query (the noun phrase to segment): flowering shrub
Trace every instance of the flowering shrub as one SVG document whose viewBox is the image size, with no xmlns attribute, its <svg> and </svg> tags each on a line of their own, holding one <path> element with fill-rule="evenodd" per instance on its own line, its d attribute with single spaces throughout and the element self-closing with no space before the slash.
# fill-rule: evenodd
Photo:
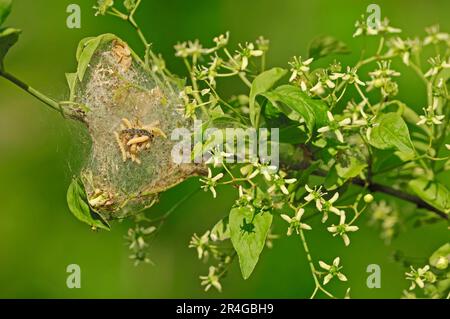
<svg viewBox="0 0 450 319">
<path fill-rule="evenodd" d="M 146 49 L 142 57 L 133 52 L 124 41 L 110 34 L 81 41 L 77 54 L 79 66 L 76 73 L 68 76 L 71 101 L 56 101 L 31 88 L 6 71 L 3 60 L 9 48 L 17 41 L 20 31 L 12 28 L 0 28 L 0 75 L 15 83 L 66 117 L 90 124 L 100 105 L 108 105 L 112 98 L 119 109 L 130 95 L 147 107 L 150 100 L 158 108 L 170 107 L 170 111 L 152 118 L 145 112 L 145 118 L 154 122 L 152 126 L 125 120 L 138 115 L 123 107 L 115 118 L 109 110 L 102 115 L 109 120 L 105 129 L 91 134 L 94 141 L 107 140 L 109 149 L 99 159 L 94 156 L 92 164 L 70 186 L 68 194 L 69 207 L 77 218 L 95 228 L 109 229 L 112 220 L 131 215 L 137 225 L 126 236 L 134 263 L 151 262 L 147 249 L 149 241 L 179 204 L 159 218 L 146 216 L 145 209 L 157 203 L 157 195 L 192 175 L 200 175 L 201 188 L 216 199 L 226 186 L 235 189 L 237 199 L 228 213 L 201 236 L 194 234 L 188 247 L 195 249 L 200 260 L 210 263 L 209 274 L 200 277 L 202 286 L 219 290 L 231 264 L 238 260 L 244 280 L 250 277 L 264 248 L 273 246 L 275 238 L 285 235 L 299 238 L 309 264 L 315 288 L 310 297 L 320 292 L 332 298 L 336 297 L 325 286 L 332 280 L 347 281 L 344 262 L 338 255 L 332 260 L 321 261 L 317 253 L 310 251 L 307 236 L 313 230 L 307 221 L 317 216 L 329 234 L 347 246 L 351 245 L 353 234 L 359 231 L 361 215 L 369 215 L 370 224 L 380 229 L 381 236 L 387 243 L 399 233 L 403 221 L 401 212 L 386 198 L 394 198 L 417 205 L 417 224 L 448 220 L 450 209 L 450 192 L 440 177 L 450 166 L 449 121 L 450 37 L 436 26 L 427 28 L 424 38 L 401 38 L 401 30 L 390 25 L 388 20 L 378 21 L 375 27 L 368 25 L 364 17 L 356 22 L 354 37 L 377 37 L 380 41 L 375 53 L 363 57 L 354 65 L 344 66 L 337 60 L 325 67 L 316 67 L 316 61 L 328 56 L 348 53 L 346 44 L 329 36 L 316 38 L 311 44 L 308 57 L 295 57 L 283 67 L 267 68 L 266 57 L 270 42 L 262 37 L 230 49 L 228 33 L 216 37 L 208 47 L 196 40 L 175 44 L 175 55 L 185 63 L 188 75 L 187 83 L 170 73 L 161 56 L 154 53 L 133 17 L 141 1 L 99 0 L 96 9 L 98 15 L 113 15 L 128 23 L 136 30 Z M 228 160 L 236 156 L 209 139 L 193 146 L 193 150 L 209 154 L 206 163 L 187 166 L 163 166 L 168 175 L 149 174 L 152 183 L 140 184 L 141 167 L 155 168 L 155 161 L 169 163 L 172 159 L 163 151 L 158 158 L 149 158 L 144 151 L 156 143 L 164 150 L 173 145 L 165 140 L 176 123 L 190 125 L 195 120 L 203 120 L 202 131 L 211 128 L 279 128 L 280 164 L 276 165 L 262 158 L 250 156 L 242 164 Z M 405 275 L 412 285 L 404 296 L 414 298 L 417 294 L 432 297 L 450 297 L 450 243 L 446 243 L 433 254 L 426 265 L 415 265 L 403 259 L 410 269 Z M 391 66 L 395 59 L 415 71 L 428 98 L 420 114 L 397 97 L 400 89 L 397 81 L 403 75 Z M 227 99 L 221 93 L 222 78 L 235 78 L 245 88 L 245 92 Z M 87 95 L 104 87 L 93 79 L 101 81 L 120 80 L 105 91 L 114 95 Z M 0 26 L 9 13 L 11 1 L 1 0 L 0 5 Z M 282 234 L 274 234 L 272 224 L 278 217 L 286 222 Z M 113 58 L 112 68 L 100 61 Z M 99 181 L 103 174 L 109 178 L 108 182 Z M 113 165 L 99 169 L 100 162 Z M 108 124 L 116 120 L 121 127 Z M 121 192 L 125 185 L 130 192 Z"/>
</svg>

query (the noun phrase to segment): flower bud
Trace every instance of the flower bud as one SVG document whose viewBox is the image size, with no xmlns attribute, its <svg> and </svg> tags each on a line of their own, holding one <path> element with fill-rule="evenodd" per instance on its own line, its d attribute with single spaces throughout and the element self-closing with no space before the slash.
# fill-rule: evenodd
<svg viewBox="0 0 450 319">
<path fill-rule="evenodd" d="M 449 264 L 448 258 L 444 257 L 446 256 L 440 256 L 436 262 L 435 268 L 436 267 L 438 269 L 443 270 L 447 268 Z"/>
<path fill-rule="evenodd" d="M 374 199 L 373 195 L 369 194 L 366 194 L 363 198 L 365 203 L 371 203 Z"/>
<path fill-rule="evenodd" d="M 427 281 L 431 283 L 434 283 L 436 280 L 436 275 L 430 271 L 427 271 L 424 276 Z"/>
</svg>

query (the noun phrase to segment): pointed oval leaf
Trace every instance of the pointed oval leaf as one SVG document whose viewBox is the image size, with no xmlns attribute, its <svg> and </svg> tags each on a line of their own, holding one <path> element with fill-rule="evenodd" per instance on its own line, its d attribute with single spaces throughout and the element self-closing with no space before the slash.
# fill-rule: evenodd
<svg viewBox="0 0 450 319">
<path fill-rule="evenodd" d="M 74 177 L 68 189 L 67 194 L 67 201 L 69 209 L 74 216 L 79 220 L 89 225 L 94 228 L 98 228 L 106 230 L 110 230 L 110 228 L 106 221 L 97 213 L 92 210 L 87 202 L 87 198 L 85 190 L 79 179 Z"/>
<path fill-rule="evenodd" d="M 257 104 L 256 99 L 257 95 L 261 94 L 271 89 L 287 72 L 285 69 L 279 68 L 273 68 L 264 72 L 263 72 L 256 77 L 252 83 L 249 98 L 250 119 L 253 126 L 256 127 L 259 125 L 259 122 L 261 107 Z"/>
<path fill-rule="evenodd" d="M 309 49 L 309 57 L 316 60 L 320 58 L 328 56 L 332 54 L 349 54 L 350 50 L 345 43 L 331 36 L 319 36 L 313 40 L 310 44 Z"/>
<path fill-rule="evenodd" d="M 9 15 L 11 11 L 12 5 L 12 0 L 0 0 L 0 26 L 1 26 Z"/>
<path fill-rule="evenodd" d="M 408 185 L 411 190 L 419 197 L 430 205 L 444 212 L 448 215 L 450 212 L 450 193 L 448 189 L 443 185 L 437 182 L 429 181 L 424 178 L 418 178 L 420 179 L 411 180 Z"/>
<path fill-rule="evenodd" d="M 254 215 L 254 210 L 248 207 L 241 207 L 232 209 L 229 216 L 229 222 L 231 241 L 238 255 L 241 270 L 243 278 L 246 279 L 251 275 L 259 259 L 259 257 L 265 245 L 266 240 L 272 221 L 272 214 L 266 212 Z"/>
<path fill-rule="evenodd" d="M 83 81 L 84 75 L 86 71 L 93 56 L 97 49 L 102 43 L 110 41 L 118 37 L 112 34 L 103 34 L 96 37 L 91 37 L 83 39 L 80 42 L 77 49 L 77 58 L 78 62 L 77 73 L 79 81 Z"/>
<path fill-rule="evenodd" d="M 21 30 L 16 29 L 12 28 L 3 28 L 5 29 L 0 29 L 0 69 L 4 68 L 3 67 L 4 59 L 9 50 L 18 40 Z"/>
<path fill-rule="evenodd" d="M 284 113 L 289 119 L 296 121 L 304 120 L 306 126 L 309 132 L 309 137 L 318 128 L 327 125 L 328 121 L 326 114 L 328 109 L 326 105 L 323 101 L 311 98 L 298 87 L 290 85 L 282 85 L 271 91 L 261 94 L 263 96 L 267 98 L 272 104 L 274 106 Z"/>
<path fill-rule="evenodd" d="M 69 100 L 72 101 L 73 101 L 75 96 L 75 92 L 77 81 L 77 74 L 75 73 L 66 73 L 66 78 L 69 88 L 70 92 L 70 96 Z"/>
<path fill-rule="evenodd" d="M 213 241 L 224 241 L 230 239 L 229 217 L 228 216 L 218 221 L 215 225 L 211 230 L 210 236 Z"/>
<path fill-rule="evenodd" d="M 388 113 L 382 115 L 376 120 L 371 132 L 369 142 L 371 145 L 379 149 L 392 149 L 396 150 L 396 155 L 405 161 L 410 160 L 415 157 L 415 150 L 411 140 L 408 128 L 402 117 L 396 113 Z"/>
</svg>

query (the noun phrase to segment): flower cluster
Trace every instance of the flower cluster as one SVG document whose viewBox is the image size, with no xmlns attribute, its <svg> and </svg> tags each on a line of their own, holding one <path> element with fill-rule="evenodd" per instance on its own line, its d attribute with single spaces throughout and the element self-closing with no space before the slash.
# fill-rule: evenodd
<svg viewBox="0 0 450 319">
<path fill-rule="evenodd" d="M 444 123 L 442 122 L 445 117 L 446 116 L 442 114 L 437 114 L 439 101 L 437 98 L 434 98 L 433 102 L 434 103 L 426 108 L 423 108 L 424 114 L 419 116 L 420 120 L 415 124 L 420 125 L 429 125 L 427 126 L 440 125 Z"/>
<path fill-rule="evenodd" d="M 151 263 L 147 250 L 148 246 L 146 239 L 156 231 L 156 227 L 154 226 L 144 227 L 138 224 L 134 228 L 130 228 L 125 238 L 128 244 L 128 248 L 133 252 L 129 257 L 130 259 L 134 260 L 134 264 L 137 265 L 140 263 Z"/>
<path fill-rule="evenodd" d="M 370 207 L 371 213 L 369 224 L 373 225 L 377 225 L 380 229 L 381 233 L 381 237 L 386 243 L 390 243 L 394 237 L 398 233 L 399 219 L 398 212 L 391 206 L 386 203 L 387 202 L 383 200 L 377 203 L 373 203 Z"/>
<path fill-rule="evenodd" d="M 406 277 L 406 279 L 411 281 L 411 285 L 409 289 L 410 290 L 412 290 L 416 288 L 416 284 L 419 288 L 424 288 L 426 282 L 427 283 L 434 283 L 436 280 L 436 276 L 430 271 L 430 267 L 431 266 L 427 265 L 422 268 L 415 269 L 411 265 L 411 271 L 405 273 Z"/>
<path fill-rule="evenodd" d="M 401 33 L 402 31 L 401 29 L 393 27 L 389 25 L 389 21 L 386 17 L 384 20 L 375 20 L 375 25 L 373 26 L 369 25 L 365 16 L 363 14 L 360 20 L 356 21 L 355 26 L 356 29 L 352 37 L 357 37 L 362 35 L 373 36 L 377 35 L 390 34 Z"/>
<path fill-rule="evenodd" d="M 288 70 L 278 69 L 266 70 L 266 54 L 269 48 L 269 41 L 262 37 L 253 42 L 240 43 L 233 49 L 229 48 L 230 36 L 228 32 L 213 38 L 211 46 L 205 46 L 197 40 L 182 42 L 175 45 L 175 56 L 180 58 L 186 66 L 189 83 L 179 92 L 179 112 L 187 119 L 207 119 L 206 129 L 216 123 L 230 127 L 265 127 L 278 126 L 290 133 L 283 136 L 282 164 L 276 166 L 260 158 L 246 158 L 247 163 L 234 163 L 235 154 L 231 154 L 218 147 L 211 147 L 213 142 L 209 140 L 204 144 L 209 153 L 206 161 L 207 175 L 200 177 L 201 188 L 216 198 L 221 188 L 232 187 L 237 191 L 237 197 L 231 208 L 243 218 L 231 222 L 231 213 L 202 235 L 193 234 L 189 247 L 195 249 L 199 259 L 210 264 L 206 275 L 199 277 L 206 291 L 212 288 L 222 291 L 221 279 L 226 275 L 233 260 L 239 260 L 243 274 L 248 271 L 247 266 L 260 252 L 244 255 L 239 247 L 240 241 L 249 240 L 252 247 L 271 247 L 278 235 L 271 232 L 277 229 L 270 224 L 274 215 L 283 219 L 287 236 L 298 235 L 307 255 L 316 285 L 312 297 L 319 291 L 334 297 L 325 287 L 334 277 L 344 282 L 348 279 L 342 272 L 341 258 L 336 256 L 330 265 L 320 260 L 318 271 L 310 254 L 307 237 L 312 229 L 309 219 L 319 214 L 324 227 L 332 236 L 341 238 L 345 246 L 350 246 L 350 234 L 360 230 L 356 223 L 368 207 L 370 214 L 370 223 L 379 225 L 383 239 L 388 243 L 397 234 L 401 219 L 400 214 L 383 200 L 373 204 L 372 185 L 374 175 L 396 180 L 387 194 L 393 194 L 418 175 L 424 175 L 430 180 L 450 165 L 450 159 L 446 152 L 450 147 L 446 142 L 448 115 L 448 91 L 445 73 L 450 68 L 449 35 L 435 26 L 427 28 L 425 38 L 401 38 L 401 29 L 391 26 L 388 19 L 368 18 L 363 16 L 355 25 L 354 37 L 367 36 L 379 36 L 377 52 L 350 65 L 343 65 L 337 60 L 325 67 L 315 67 L 323 55 L 342 52 L 345 44 L 334 39 L 318 42 L 317 54 L 311 49 L 308 56 L 295 56 L 288 64 Z M 415 72 L 426 85 L 427 106 L 420 115 L 400 101 L 394 100 L 400 90 L 398 78 L 403 74 L 393 69 L 397 58 Z M 430 259 L 430 265 L 417 269 L 412 267 L 406 276 L 412 282 L 411 290 L 417 287 L 435 291 L 431 295 L 444 295 L 438 291 L 439 274 L 433 270 L 446 270 L 448 259 L 446 254 Z M 156 227 L 140 227 L 129 231 L 127 238 L 135 261 L 148 261 L 146 237 L 155 232 Z M 220 86 L 222 78 L 237 78 L 248 90 L 230 98 L 223 98 Z M 390 152 L 404 161 L 395 174 L 385 168 L 376 149 Z M 153 54 L 150 59 L 150 69 L 172 80 L 163 59 Z M 114 8 L 113 1 L 99 1 L 98 11 L 102 14 L 110 13 L 124 18 L 132 14 L 133 8 L 123 15 Z M 422 69 L 423 48 L 431 44 L 437 52 L 428 61 L 429 67 Z M 380 124 L 384 116 L 398 114 L 394 124 L 395 133 L 384 132 L 387 123 Z M 348 196 L 351 184 L 363 188 L 359 194 Z M 410 135 L 408 128 L 415 124 L 420 128 Z M 278 86 L 286 72 L 290 73 L 283 86 Z M 406 142 L 420 135 L 411 146 Z M 436 165 L 433 161 L 444 161 L 448 164 Z M 399 138 L 386 139 L 393 134 Z M 283 89 L 290 90 L 284 96 Z M 315 113 L 323 105 L 319 115 Z"/>
</svg>

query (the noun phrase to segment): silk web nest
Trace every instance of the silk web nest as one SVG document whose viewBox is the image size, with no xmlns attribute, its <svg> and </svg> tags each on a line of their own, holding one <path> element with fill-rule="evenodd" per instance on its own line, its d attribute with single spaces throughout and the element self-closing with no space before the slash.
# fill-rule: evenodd
<svg viewBox="0 0 450 319">
<path fill-rule="evenodd" d="M 122 218 L 152 205 L 159 193 L 179 183 L 190 176 L 204 173 L 204 167 L 193 164 L 175 164 L 171 158 L 171 152 L 175 142 L 170 139 L 171 132 L 178 127 L 190 127 L 191 123 L 183 115 L 183 103 L 179 94 L 180 90 L 168 77 L 147 69 L 126 43 L 110 34 L 94 38 L 89 38 L 82 41 L 77 51 L 78 68 L 76 73 L 67 75 L 71 93 L 72 110 L 87 126 L 91 141 L 90 155 L 80 174 L 89 205 L 106 219 Z"/>
</svg>

